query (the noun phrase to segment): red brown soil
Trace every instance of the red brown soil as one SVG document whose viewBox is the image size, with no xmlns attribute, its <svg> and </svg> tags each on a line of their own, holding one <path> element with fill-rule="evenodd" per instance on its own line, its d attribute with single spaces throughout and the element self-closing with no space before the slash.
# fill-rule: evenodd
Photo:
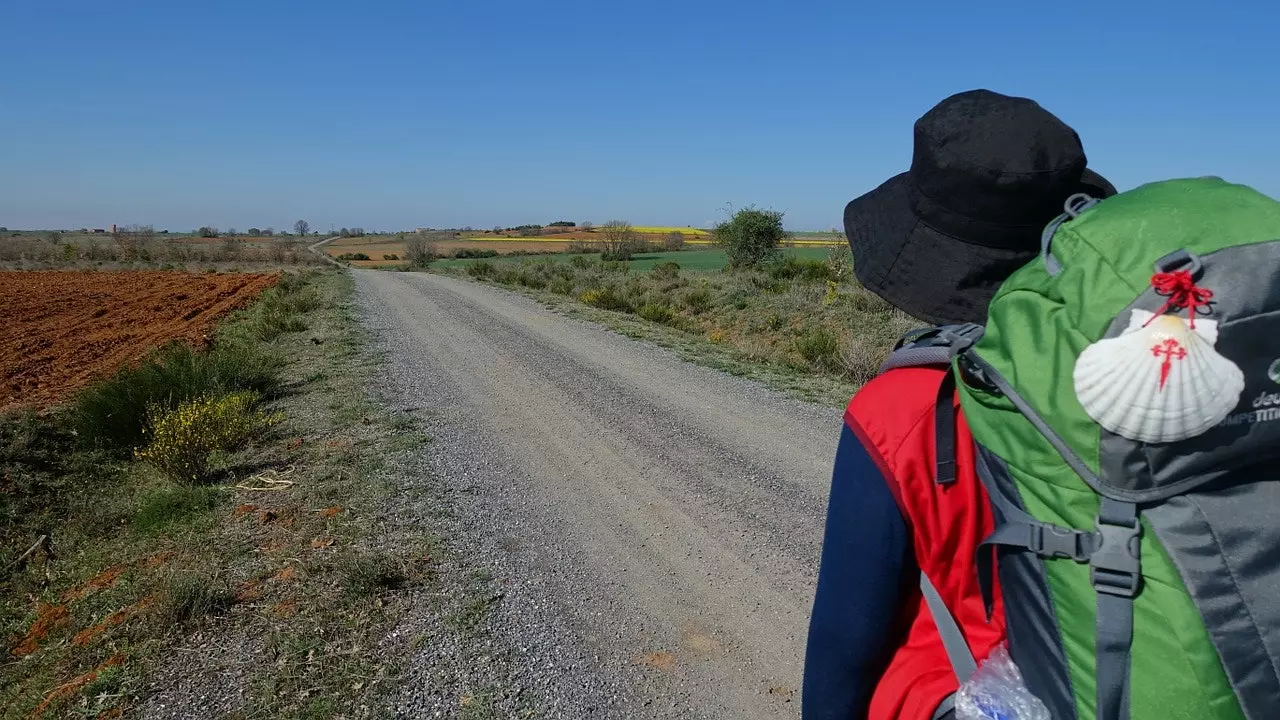
<svg viewBox="0 0 1280 720">
<path fill-rule="evenodd" d="M 118 578 L 129 568 L 126 564 L 114 565 L 77 587 L 66 591 L 62 597 L 63 602 L 73 602 L 84 598 L 100 590 L 113 586 Z"/>
<path fill-rule="evenodd" d="M 279 279 L 277 274 L 201 274 L 161 271 L 86 272 L 67 271 L 0 272 L 0 400 L 0 410 L 21 405 L 43 407 L 62 401 L 71 393 L 144 356 L 150 350 L 171 340 L 182 340 L 198 346 L 207 342 L 210 329 L 224 314 L 244 306 Z"/>
<path fill-rule="evenodd" d="M 37 616 L 31 627 L 23 638 L 11 650 L 11 654 L 16 657 L 24 657 L 33 653 L 39 649 L 39 643 L 43 640 L 54 630 L 67 622 L 69 613 L 67 608 L 62 605 L 52 605 L 41 602 L 37 606 Z"/>
<path fill-rule="evenodd" d="M 33 711 L 29 717 L 34 718 L 42 717 L 49 706 L 60 699 L 72 694 L 96 679 L 101 672 L 110 667 L 123 664 L 125 659 L 122 654 L 118 653 L 109 658 L 102 664 L 90 671 L 76 677 L 68 682 L 61 685 L 48 694 L 40 704 Z"/>
<path fill-rule="evenodd" d="M 81 631 L 73 637 L 72 644 L 76 646 L 84 646 L 107 630 L 121 624 L 137 612 L 138 607 L 129 607 L 118 611 L 110 615 L 101 623 Z"/>
</svg>

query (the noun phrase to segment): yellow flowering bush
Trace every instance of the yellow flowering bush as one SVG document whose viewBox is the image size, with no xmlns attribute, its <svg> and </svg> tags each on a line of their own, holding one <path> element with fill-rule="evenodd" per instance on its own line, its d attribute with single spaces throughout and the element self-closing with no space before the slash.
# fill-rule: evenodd
<svg viewBox="0 0 1280 720">
<path fill-rule="evenodd" d="M 268 414 L 255 407 L 259 397 L 250 391 L 221 395 L 204 395 L 183 403 L 171 410 L 151 408 L 145 432 L 148 438 L 146 445 L 135 452 L 135 458 L 148 462 L 173 479 L 182 482 L 198 482 L 207 474 L 209 455 L 217 451 L 230 451 L 241 447 L 258 432 L 279 421 L 280 414 Z"/>
</svg>

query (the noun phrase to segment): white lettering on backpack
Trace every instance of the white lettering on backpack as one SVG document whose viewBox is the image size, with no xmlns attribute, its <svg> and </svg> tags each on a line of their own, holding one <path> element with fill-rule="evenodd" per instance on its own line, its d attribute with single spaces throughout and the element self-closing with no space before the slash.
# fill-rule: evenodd
<svg viewBox="0 0 1280 720">
<path fill-rule="evenodd" d="M 1254 410 L 1230 415 L 1220 423 L 1218 427 L 1227 427 L 1273 421 L 1280 419 L 1280 393 L 1271 393 L 1263 391 L 1251 402 Z"/>
</svg>

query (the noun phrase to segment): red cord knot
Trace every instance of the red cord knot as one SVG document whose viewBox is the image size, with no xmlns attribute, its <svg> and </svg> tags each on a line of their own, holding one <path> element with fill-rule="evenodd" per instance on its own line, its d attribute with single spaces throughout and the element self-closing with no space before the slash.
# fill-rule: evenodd
<svg viewBox="0 0 1280 720">
<path fill-rule="evenodd" d="M 1147 324 L 1171 309 L 1175 311 L 1185 309 L 1189 310 L 1189 327 L 1194 329 L 1196 316 L 1200 308 L 1209 306 L 1213 291 L 1197 286 L 1191 272 L 1184 270 L 1158 273 L 1152 276 L 1152 286 L 1157 294 L 1168 298 L 1164 304 Z"/>
</svg>

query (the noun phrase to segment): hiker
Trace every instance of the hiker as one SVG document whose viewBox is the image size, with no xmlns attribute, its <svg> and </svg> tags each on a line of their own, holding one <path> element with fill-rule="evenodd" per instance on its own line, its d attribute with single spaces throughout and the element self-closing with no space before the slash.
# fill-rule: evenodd
<svg viewBox="0 0 1280 720">
<path fill-rule="evenodd" d="M 825 536 L 806 652 L 802 709 L 805 720 L 927 720 L 952 716 L 951 702 L 959 682 L 921 589 L 921 570 L 961 628 L 972 654 L 980 660 L 1004 640 L 1005 626 L 998 586 L 994 590 L 992 619 L 988 623 L 974 561 L 978 545 L 994 528 L 986 492 L 974 474 L 974 448 L 945 367 L 906 367 L 888 370 L 862 388 L 849 404 L 834 466 Z M 857 277 L 865 287 L 912 317 L 937 325 L 986 322 L 988 305 L 1002 281 L 1040 254 L 1042 229 L 1061 212 L 1068 197 L 1081 192 L 1098 199 L 1115 195 L 1115 187 L 1088 168 L 1078 135 L 1058 118 L 1030 100 L 978 89 L 948 97 L 915 122 L 911 168 L 848 204 L 843 217 Z"/>
</svg>

